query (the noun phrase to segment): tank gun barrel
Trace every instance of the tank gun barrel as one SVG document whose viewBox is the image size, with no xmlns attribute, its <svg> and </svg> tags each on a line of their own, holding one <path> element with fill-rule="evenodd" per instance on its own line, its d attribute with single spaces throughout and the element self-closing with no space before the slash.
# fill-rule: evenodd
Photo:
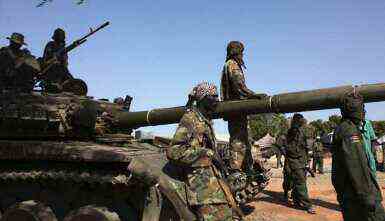
<svg viewBox="0 0 385 221">
<path fill-rule="evenodd" d="M 231 101 L 227 101 L 219 102 L 214 113 L 214 119 L 223 117 L 227 113 L 242 113 L 249 114 L 272 113 L 288 113 L 329 109 L 338 108 L 343 95 L 354 90 L 360 93 L 364 98 L 365 103 L 385 101 L 385 83 L 379 83 L 377 84 L 368 84 L 356 86 L 351 85 L 321 89 L 296 92 L 288 93 L 284 93 L 267 97 L 263 99 L 254 99 Z M 123 128 L 136 128 L 144 126 L 151 126 L 177 123 L 183 115 L 185 111 L 185 106 L 178 107 L 154 109 L 148 111 L 130 112 L 126 112 L 119 115 L 117 121 L 117 126 Z"/>
</svg>

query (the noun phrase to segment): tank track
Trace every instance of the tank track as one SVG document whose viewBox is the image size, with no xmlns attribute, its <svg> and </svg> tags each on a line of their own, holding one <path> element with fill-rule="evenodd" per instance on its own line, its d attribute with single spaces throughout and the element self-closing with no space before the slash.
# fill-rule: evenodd
<svg viewBox="0 0 385 221">
<path fill-rule="evenodd" d="M 43 170 L 36 168 L 29 170 L 7 168 L 0 171 L 0 187 L 2 190 L 0 193 L 0 210 L 2 214 L 12 213 L 15 208 L 25 207 L 24 202 L 28 205 L 32 203 L 37 203 L 38 207 L 51 210 L 53 215 L 58 220 L 65 220 L 65 217 L 76 216 L 79 211 L 92 211 L 95 213 L 104 213 L 105 216 L 115 217 L 110 221 L 119 221 L 140 220 L 140 216 L 146 194 L 147 188 L 134 179 L 128 174 L 124 174 L 119 171 L 103 170 L 91 170 L 51 169 Z M 17 219 L 9 215 L 7 221 L 17 221 Z M 76 217 L 68 220 L 77 220 Z M 36 207 L 30 210 L 35 211 Z M 110 213 L 115 215 L 105 215 Z"/>
</svg>

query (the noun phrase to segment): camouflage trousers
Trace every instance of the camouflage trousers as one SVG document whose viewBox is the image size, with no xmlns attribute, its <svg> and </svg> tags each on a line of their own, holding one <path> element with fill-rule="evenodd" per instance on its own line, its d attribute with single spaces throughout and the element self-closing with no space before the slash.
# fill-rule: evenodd
<svg viewBox="0 0 385 221">
<path fill-rule="evenodd" d="M 314 157 L 313 160 L 312 165 L 312 169 L 315 173 L 317 170 L 318 167 L 318 171 L 321 173 L 323 173 L 323 160 L 324 160 L 322 156 L 318 157 Z"/>
<path fill-rule="evenodd" d="M 251 146 L 249 142 L 248 129 L 247 127 L 248 123 L 247 116 L 238 116 L 234 118 L 228 119 L 228 129 L 230 136 L 230 168 L 233 170 L 239 170 L 246 171 L 252 167 L 253 163 L 253 159 L 251 153 Z"/>
<path fill-rule="evenodd" d="M 370 211 L 361 204 L 359 200 L 346 200 L 342 203 L 341 207 L 344 220 L 345 221 L 384 221 L 385 219 L 385 212 L 380 200 L 376 202 L 376 206 L 374 211 Z"/>
<path fill-rule="evenodd" d="M 208 204 L 210 205 L 206 205 L 194 206 L 193 209 L 197 216 L 199 221 L 232 221 L 237 219 L 233 219 L 233 215 L 232 210 L 227 204 Z"/>
</svg>

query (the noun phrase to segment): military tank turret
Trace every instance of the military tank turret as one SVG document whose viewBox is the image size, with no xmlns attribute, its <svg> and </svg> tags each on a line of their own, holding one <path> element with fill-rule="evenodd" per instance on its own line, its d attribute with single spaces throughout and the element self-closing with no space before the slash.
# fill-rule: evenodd
<svg viewBox="0 0 385 221">
<path fill-rule="evenodd" d="M 53 221 L 58 220 L 71 221 L 86 220 L 107 221 L 156 220 L 195 220 L 194 216 L 186 206 L 183 196 L 178 195 L 178 181 L 173 179 L 162 149 L 154 144 L 139 142 L 131 136 L 131 130 L 142 126 L 177 123 L 185 111 L 185 107 L 168 108 L 137 112 L 130 112 L 128 107 L 119 103 L 114 103 L 85 96 L 78 96 L 71 93 L 50 94 L 39 92 L 24 93 L 20 92 L 4 91 L 0 95 L 0 211 L 1 221 Z M 277 95 L 261 100 L 249 100 L 220 102 L 213 117 L 218 118 L 228 112 L 239 111 L 251 114 L 271 112 L 290 112 L 334 108 L 338 106 L 341 95 L 351 90 L 357 90 L 364 96 L 366 102 L 385 101 L 385 83 L 356 87 L 342 87 Z"/>
</svg>

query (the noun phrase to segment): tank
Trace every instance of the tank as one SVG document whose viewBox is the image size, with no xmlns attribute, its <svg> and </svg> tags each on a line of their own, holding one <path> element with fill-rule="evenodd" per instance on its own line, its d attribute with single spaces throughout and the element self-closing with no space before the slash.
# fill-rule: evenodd
<svg viewBox="0 0 385 221">
<path fill-rule="evenodd" d="M 47 94 L 42 92 L 22 93 L 8 92 L 0 93 L 0 158 L 1 162 L 0 173 L 0 209 L 2 216 L 2 221 L 20 221 L 24 220 L 45 221 L 63 220 L 67 221 L 84 220 L 128 221 L 135 220 L 155 220 L 148 218 L 149 214 L 154 215 L 154 211 L 159 211 L 159 218 L 162 203 L 156 201 L 162 194 L 154 187 L 151 179 L 144 177 L 133 176 L 127 168 L 132 161 L 141 157 L 147 161 L 151 162 L 152 173 L 156 172 L 161 173 L 162 169 L 167 162 L 163 153 L 163 147 L 167 141 L 154 139 L 143 141 L 136 140 L 132 137 L 130 128 L 118 129 L 114 128 L 115 122 L 114 116 L 120 112 L 128 111 L 128 107 L 123 104 L 112 103 L 104 100 L 96 100 L 90 97 L 75 95 L 71 93 Z"/>
<path fill-rule="evenodd" d="M 17 93 L 4 91 L 0 96 L 0 158 L 1 162 L 0 173 L 0 208 L 2 221 L 63 221 L 95 220 L 100 221 L 122 221 L 141 220 L 145 221 L 172 220 L 194 220 L 196 216 L 187 208 L 185 200 L 179 191 L 183 184 L 174 178 L 172 169 L 168 165 L 164 152 L 170 140 L 165 139 L 152 139 L 146 142 L 135 140 L 130 134 L 133 129 L 145 126 L 177 123 L 185 111 L 184 107 L 167 108 L 136 112 L 130 112 L 127 106 L 85 96 L 78 96 L 71 93 L 49 94 L 43 92 Z M 385 101 L 385 84 L 373 84 L 356 87 L 349 86 L 276 95 L 260 100 L 248 100 L 219 102 L 213 117 L 217 119 L 230 112 L 243 112 L 249 114 L 276 112 L 291 112 L 334 108 L 338 106 L 340 98 L 346 91 L 357 90 L 363 94 L 366 102 Z"/>
</svg>

